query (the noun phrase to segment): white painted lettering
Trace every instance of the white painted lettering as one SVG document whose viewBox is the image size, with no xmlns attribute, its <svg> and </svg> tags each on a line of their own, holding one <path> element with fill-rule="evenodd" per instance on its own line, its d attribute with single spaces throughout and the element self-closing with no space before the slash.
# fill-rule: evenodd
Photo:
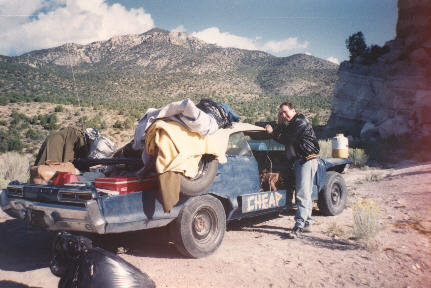
<svg viewBox="0 0 431 288">
<path fill-rule="evenodd" d="M 255 197 L 255 210 L 260 210 L 261 208 L 262 203 L 261 200 L 261 195 L 259 194 L 258 193 Z"/>
<path fill-rule="evenodd" d="M 269 208 L 275 207 L 275 201 L 274 192 L 273 192 L 271 193 L 270 194 L 268 204 Z"/>
<path fill-rule="evenodd" d="M 268 209 L 268 193 L 264 193 L 261 197 L 261 209 Z"/>
<path fill-rule="evenodd" d="M 281 200 L 282 196 L 282 194 L 277 192 L 275 192 L 276 204 L 276 206 L 279 206 L 279 201 Z"/>
<path fill-rule="evenodd" d="M 252 201 L 254 200 L 254 197 L 250 196 L 248 197 L 247 198 L 247 212 L 253 211 L 255 209 L 254 206 L 254 201 L 252 205 Z"/>
</svg>

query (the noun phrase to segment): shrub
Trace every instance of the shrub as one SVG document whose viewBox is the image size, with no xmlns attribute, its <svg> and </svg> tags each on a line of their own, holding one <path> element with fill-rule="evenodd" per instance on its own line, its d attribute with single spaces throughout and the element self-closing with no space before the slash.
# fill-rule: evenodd
<svg viewBox="0 0 431 288">
<path fill-rule="evenodd" d="M 364 180 L 367 182 L 377 182 L 383 179 L 383 175 L 380 173 L 371 173 L 366 175 Z"/>
<path fill-rule="evenodd" d="M 121 129 L 123 127 L 123 123 L 119 120 L 115 120 L 117 121 L 113 124 L 113 128 L 117 128 Z"/>
<path fill-rule="evenodd" d="M 8 152 L 0 155 L 0 182 L 2 186 L 8 183 L 13 180 L 17 180 L 23 182 L 27 181 L 29 178 L 29 171 L 30 161 L 26 156 L 16 152 Z"/>
<path fill-rule="evenodd" d="M 0 129 L 0 153 L 10 151 L 21 151 L 23 147 L 21 140 L 20 135 L 16 130 L 6 130 Z"/>
<path fill-rule="evenodd" d="M 331 140 L 319 140 L 320 152 L 320 154 L 319 154 L 321 158 L 327 158 L 332 157 L 332 144 Z"/>
<path fill-rule="evenodd" d="M 58 121 L 56 114 L 52 113 L 53 114 L 49 114 L 38 117 L 40 120 L 40 126 L 41 124 L 43 128 L 47 130 L 57 130 L 59 127 L 57 123 Z"/>
<path fill-rule="evenodd" d="M 352 165 L 356 167 L 363 167 L 367 162 L 369 157 L 368 156 L 365 152 L 364 149 L 356 148 L 350 148 L 349 151 L 349 157 L 352 162 Z"/>
<path fill-rule="evenodd" d="M 64 107 L 61 105 L 59 105 L 55 107 L 54 112 L 64 112 Z"/>
<path fill-rule="evenodd" d="M 30 128 L 26 131 L 25 137 L 30 139 L 33 140 L 40 140 L 42 139 L 44 135 L 41 133 L 37 131 Z"/>
<path fill-rule="evenodd" d="M 353 212 L 353 233 L 355 237 L 359 240 L 364 240 L 367 242 L 373 239 L 377 234 L 379 230 L 379 208 L 376 203 L 375 199 L 360 199 L 358 198 L 352 208 Z"/>
<path fill-rule="evenodd" d="M 319 114 L 316 114 L 312 119 L 312 126 L 317 126 L 321 125 L 321 118 Z"/>
</svg>

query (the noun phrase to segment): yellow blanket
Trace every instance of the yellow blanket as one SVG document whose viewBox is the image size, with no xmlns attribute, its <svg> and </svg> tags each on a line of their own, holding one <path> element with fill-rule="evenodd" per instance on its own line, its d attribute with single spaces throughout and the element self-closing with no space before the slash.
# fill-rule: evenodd
<svg viewBox="0 0 431 288">
<path fill-rule="evenodd" d="M 151 125 L 146 134 L 145 140 L 147 153 L 156 158 L 155 165 L 157 173 L 161 174 L 168 171 L 179 172 L 188 177 L 195 177 L 198 171 L 198 165 L 202 155 L 207 154 L 215 155 L 220 163 L 224 163 L 227 161 L 225 155 L 225 147 L 213 135 L 203 136 L 189 130 L 177 122 L 173 121 L 165 122 L 167 121 L 158 120 Z"/>
</svg>

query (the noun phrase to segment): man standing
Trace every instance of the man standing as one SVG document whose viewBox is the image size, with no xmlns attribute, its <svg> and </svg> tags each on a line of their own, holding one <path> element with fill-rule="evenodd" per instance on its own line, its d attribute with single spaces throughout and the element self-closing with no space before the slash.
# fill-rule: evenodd
<svg viewBox="0 0 431 288">
<path fill-rule="evenodd" d="M 292 103 L 288 102 L 284 102 L 279 106 L 278 121 L 274 130 L 271 125 L 266 125 L 265 130 L 277 141 L 285 145 L 286 152 L 293 164 L 295 176 L 296 203 L 298 207 L 295 217 L 295 225 L 289 238 L 296 238 L 302 233 L 304 228 L 309 230 L 312 223 L 311 212 L 312 214 L 312 201 L 311 196 L 318 165 L 317 156 L 320 150 L 318 142 L 311 125 L 306 117 L 302 114 L 297 113 Z"/>
</svg>

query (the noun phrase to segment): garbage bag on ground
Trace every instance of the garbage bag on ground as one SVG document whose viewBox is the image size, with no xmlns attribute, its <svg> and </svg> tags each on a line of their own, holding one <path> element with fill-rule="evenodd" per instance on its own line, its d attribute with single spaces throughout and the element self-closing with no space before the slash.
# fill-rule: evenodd
<svg viewBox="0 0 431 288">
<path fill-rule="evenodd" d="M 88 288 L 92 287 L 115 288 L 121 288 L 125 287 L 136 288 L 144 288 L 155 287 L 155 283 L 147 275 L 118 256 L 103 249 L 93 247 L 91 240 L 83 236 L 79 236 L 64 232 L 60 232 L 54 241 L 53 246 L 53 256 L 50 262 L 50 268 L 52 273 L 61 278 L 58 287 L 61 288 Z"/>
</svg>

